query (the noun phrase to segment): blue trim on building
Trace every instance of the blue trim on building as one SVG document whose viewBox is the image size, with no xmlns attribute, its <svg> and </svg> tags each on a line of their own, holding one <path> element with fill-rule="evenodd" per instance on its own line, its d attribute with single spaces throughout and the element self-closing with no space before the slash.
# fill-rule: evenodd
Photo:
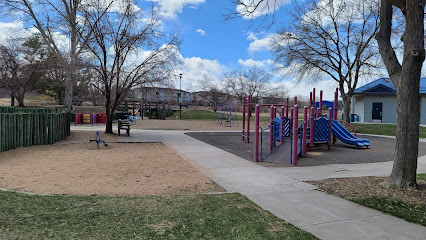
<svg viewBox="0 0 426 240">
<path fill-rule="evenodd" d="M 395 95 L 396 91 L 396 89 L 389 78 L 379 78 L 379 79 L 360 87 L 354 90 L 354 94 L 357 95 L 374 95 L 378 94 L 391 95 Z M 420 81 L 420 88 L 419 93 L 423 95 L 423 94 L 426 95 L 426 78 L 421 78 Z"/>
</svg>

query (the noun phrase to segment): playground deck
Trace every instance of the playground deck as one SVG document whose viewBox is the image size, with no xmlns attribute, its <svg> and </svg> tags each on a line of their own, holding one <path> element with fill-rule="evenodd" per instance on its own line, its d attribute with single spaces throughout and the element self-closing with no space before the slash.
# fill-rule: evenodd
<svg viewBox="0 0 426 240">
<path fill-rule="evenodd" d="M 345 144 L 340 141 L 332 145 L 332 149 L 327 151 L 327 144 L 322 144 L 314 147 L 314 151 L 307 151 L 307 157 L 298 157 L 298 166 L 316 166 L 332 164 L 346 164 L 369 163 L 392 161 L 394 160 L 395 139 L 386 137 L 364 136 L 370 140 L 371 145 L 369 149 L 363 148 L 357 149 L 353 146 Z M 251 143 L 247 143 L 241 140 L 241 133 L 237 132 L 189 132 L 185 134 L 204 142 L 231 153 L 249 161 L 253 161 L 254 157 L 254 136 Z M 289 147 L 290 143 L 289 139 L 286 139 L 286 143 L 277 149 L 261 163 L 261 165 L 281 167 L 290 167 Z M 419 142 L 419 156 L 426 156 L 426 143 Z M 287 161 L 281 164 L 280 156 L 288 154 Z M 362 134 L 357 134 L 362 138 Z M 269 162 L 276 162 L 274 163 L 267 163 Z"/>
</svg>

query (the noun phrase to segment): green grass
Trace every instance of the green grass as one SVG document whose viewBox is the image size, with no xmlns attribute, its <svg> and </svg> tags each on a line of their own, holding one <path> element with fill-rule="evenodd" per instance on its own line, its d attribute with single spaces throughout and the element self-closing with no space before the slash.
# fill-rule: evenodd
<svg viewBox="0 0 426 240">
<path fill-rule="evenodd" d="M 92 196 L 88 197 L 70 196 L 33 196 L 10 192 L 0 192 L 0 239 L 101 239 L 317 239 L 313 236 L 283 221 L 263 210 L 240 194 L 198 195 L 152 196 L 144 197 L 100 197 Z"/>
<path fill-rule="evenodd" d="M 426 227 L 426 204 L 416 204 L 408 203 L 398 199 L 393 199 L 388 197 L 374 196 L 369 197 L 360 199 L 354 198 L 348 199 L 354 202 L 383 212 L 406 220 L 407 221 L 415 223 L 422 225 Z M 417 180 L 426 181 L 426 174 L 417 174 Z"/>
<path fill-rule="evenodd" d="M 399 200 L 393 199 L 386 197 L 373 196 L 361 199 L 349 199 L 354 202 L 383 212 L 406 220 L 407 221 L 415 223 L 422 225 L 426 227 L 426 206 L 422 204 L 412 204 Z"/>
<path fill-rule="evenodd" d="M 215 120 L 218 115 L 221 119 L 222 117 L 220 113 L 220 115 L 212 111 L 200 110 L 182 110 L 181 118 L 179 119 L 190 120 Z M 170 119 L 177 119 L 179 115 L 179 111 L 175 111 L 169 118 Z M 269 122 L 269 117 L 260 117 L 260 121 L 265 122 Z M 236 120 L 241 121 L 242 121 L 242 116 L 240 116 L 234 115 Z M 226 119 L 229 118 L 229 114 L 225 114 L 222 118 Z M 254 120 L 254 115 L 253 113 L 251 119 Z"/>
<path fill-rule="evenodd" d="M 396 136 L 396 125 L 394 124 L 369 124 L 355 123 L 351 123 L 355 128 L 357 133 L 373 134 L 377 135 L 381 135 Z M 419 137 L 422 138 L 426 138 L 426 127 L 421 127 L 420 125 L 419 130 Z"/>
</svg>

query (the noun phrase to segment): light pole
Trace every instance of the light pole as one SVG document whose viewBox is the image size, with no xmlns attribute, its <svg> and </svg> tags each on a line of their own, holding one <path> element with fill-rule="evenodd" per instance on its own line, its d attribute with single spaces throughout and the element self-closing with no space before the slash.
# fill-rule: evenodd
<svg viewBox="0 0 426 240">
<path fill-rule="evenodd" d="M 181 112 L 182 98 L 181 82 L 182 78 L 182 73 L 179 74 L 180 78 L 180 85 L 179 100 L 179 105 L 180 111 L 179 118 L 181 118 Z"/>
</svg>

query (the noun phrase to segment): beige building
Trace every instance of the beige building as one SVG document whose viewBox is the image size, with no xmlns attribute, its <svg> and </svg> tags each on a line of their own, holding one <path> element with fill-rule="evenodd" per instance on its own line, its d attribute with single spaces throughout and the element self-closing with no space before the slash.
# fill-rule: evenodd
<svg viewBox="0 0 426 240">
<path fill-rule="evenodd" d="M 180 90 L 178 89 L 167 88 L 155 87 L 144 87 L 139 89 L 139 91 L 135 91 L 137 99 L 138 98 L 143 100 L 141 101 L 156 102 L 163 102 L 171 104 L 178 104 L 179 100 L 179 94 Z M 181 89 L 182 95 L 182 104 L 190 104 L 192 101 L 192 94 L 189 92 L 182 90 Z"/>
</svg>

